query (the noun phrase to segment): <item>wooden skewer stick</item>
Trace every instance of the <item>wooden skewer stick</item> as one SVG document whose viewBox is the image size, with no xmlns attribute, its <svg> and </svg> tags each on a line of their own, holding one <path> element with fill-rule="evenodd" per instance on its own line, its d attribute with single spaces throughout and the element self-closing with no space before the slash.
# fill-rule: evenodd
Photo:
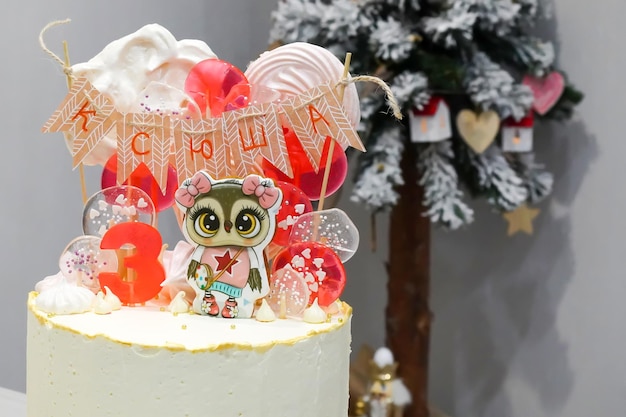
<svg viewBox="0 0 626 417">
<path fill-rule="evenodd" d="M 286 296 L 285 292 L 281 292 L 280 295 L 280 299 L 279 318 L 282 319 L 286 319 L 287 317 L 286 308 Z"/>
<path fill-rule="evenodd" d="M 321 189 L 321 193 L 318 205 L 318 211 L 324 210 L 325 196 L 327 189 L 330 173 L 330 168 L 332 161 L 334 150 L 334 139 L 330 138 L 329 144 L 329 148 L 325 166 L 323 179 Z M 349 73 L 349 69 L 351 61 L 352 54 L 348 52 L 345 59 L 344 66 L 344 71 L 342 76 L 342 80 L 346 79 Z M 339 102 L 343 103 L 344 94 L 346 85 L 342 82 L 339 87 Z"/>
<path fill-rule="evenodd" d="M 79 165 L 79 174 L 80 178 L 82 201 L 84 205 L 87 201 L 87 195 L 85 177 L 84 171 L 84 167 L 81 162 Z M 67 41 L 63 40 L 64 59 L 65 67 L 70 68 L 69 50 Z M 71 76 L 67 71 L 66 73 L 68 90 L 70 90 L 72 86 L 73 81 Z M 68 133 L 65 137 L 67 138 Z"/>
</svg>

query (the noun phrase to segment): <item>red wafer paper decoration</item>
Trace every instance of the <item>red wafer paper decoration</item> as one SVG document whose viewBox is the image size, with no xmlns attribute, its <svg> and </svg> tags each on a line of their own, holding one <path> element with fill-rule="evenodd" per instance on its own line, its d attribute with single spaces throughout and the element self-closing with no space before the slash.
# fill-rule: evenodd
<svg viewBox="0 0 626 417">
<path fill-rule="evenodd" d="M 299 140 L 315 171 L 320 168 L 320 164 L 322 145 L 330 137 L 340 144 L 342 150 L 350 146 L 361 151 L 366 151 L 360 138 L 352 126 L 350 121 L 346 115 L 337 95 L 337 91 L 329 84 L 319 86 L 287 100 L 282 104 L 286 119 Z"/>
<path fill-rule="evenodd" d="M 292 184 L 299 188 L 312 200 L 317 200 L 320 198 L 324 172 L 327 168 L 327 157 L 331 142 L 334 147 L 330 169 L 329 179 L 325 197 L 328 197 L 338 190 L 344 182 L 346 178 L 348 170 L 348 162 L 344 151 L 340 143 L 328 138 L 325 140 L 323 149 L 320 154 L 321 156 L 321 163 L 318 170 L 312 164 L 308 154 L 303 147 L 299 138 L 292 129 L 283 128 L 285 140 L 293 174 L 292 179 L 268 161 L 263 159 L 262 167 L 265 176 L 281 181 Z"/>
<path fill-rule="evenodd" d="M 177 173 L 174 167 L 170 163 L 168 166 L 166 187 L 163 191 L 149 169 L 144 163 L 141 163 L 130 175 L 123 185 L 129 185 L 137 187 L 146 192 L 154 204 L 156 211 L 161 212 L 172 206 L 174 202 L 174 194 L 179 185 Z M 109 159 L 104 167 L 101 178 L 101 185 L 102 189 L 108 188 L 117 185 L 117 154 L 115 153 Z"/>
</svg>

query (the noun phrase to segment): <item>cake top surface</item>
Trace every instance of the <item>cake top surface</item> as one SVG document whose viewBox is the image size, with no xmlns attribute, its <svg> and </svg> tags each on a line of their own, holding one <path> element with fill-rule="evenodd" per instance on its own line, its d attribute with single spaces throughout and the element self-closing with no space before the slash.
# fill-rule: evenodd
<svg viewBox="0 0 626 417">
<path fill-rule="evenodd" d="M 208 320 L 203 316 L 196 314 L 173 314 L 158 306 L 124 307 L 110 314 L 102 315 L 93 312 L 65 315 L 52 315 L 41 311 L 35 307 L 36 292 L 30 292 L 28 306 L 32 313 L 47 326 L 69 330 L 88 337 L 104 337 L 116 342 L 146 348 L 168 348 L 174 350 L 203 351 L 212 351 L 233 348 L 265 349 L 277 344 L 292 344 L 310 336 L 333 331 L 349 322 L 352 311 L 348 304 L 342 303 L 340 313 L 331 316 L 326 322 L 318 324 L 309 324 L 297 319 L 284 319 L 262 324 L 255 320 L 233 320 L 221 318 L 215 318 Z"/>
</svg>

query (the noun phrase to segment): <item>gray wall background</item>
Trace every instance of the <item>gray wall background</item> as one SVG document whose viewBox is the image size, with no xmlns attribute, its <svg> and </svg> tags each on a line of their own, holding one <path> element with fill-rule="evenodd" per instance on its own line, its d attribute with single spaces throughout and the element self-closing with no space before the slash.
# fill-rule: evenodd
<svg viewBox="0 0 626 417">
<path fill-rule="evenodd" d="M 623 172 L 623 100 L 626 88 L 622 73 L 626 63 L 622 17 L 626 14 L 626 4 L 620 0 L 604 0 L 602 6 L 582 0 L 553 0 L 554 18 L 541 30 L 557 42 L 558 61 L 587 96 L 573 123 L 541 125 L 536 134 L 537 153 L 558 178 L 553 198 L 542 205 L 534 236 L 505 237 L 506 223 L 483 204 L 477 203 L 477 222 L 466 230 L 453 233 L 436 230 L 433 236 L 432 305 L 435 315 L 432 346 L 431 395 L 434 404 L 457 417 L 586 417 L 592 415 L 623 415 L 626 404 L 626 351 L 624 252 L 622 238 L 626 232 Z M 220 57 L 243 68 L 265 48 L 274 0 L 190 0 L 182 2 L 84 2 L 27 0 L 3 6 L 0 30 L 4 61 L 0 66 L 2 143 L 0 229 L 2 237 L 0 263 L 3 267 L 0 312 L 0 386 L 25 390 L 26 295 L 41 277 L 55 272 L 60 250 L 80 232 L 81 199 L 77 172 L 71 172 L 71 161 L 60 134 L 42 135 L 39 129 L 66 93 L 62 71 L 38 49 L 36 37 L 48 21 L 70 17 L 73 22 L 48 34 L 47 44 L 60 54 L 62 39 L 68 40 L 72 62 L 86 61 L 107 43 L 153 21 L 164 25 L 178 38 L 203 38 Z M 369 215 L 343 197 L 341 204 L 363 230 L 360 252 L 347 265 L 350 277 L 344 298 L 354 306 L 353 334 L 355 350 L 365 343 L 375 346 L 384 344 L 385 270 L 387 223 L 384 216 L 378 216 L 379 250 L 373 254 L 368 250 Z M 170 215 L 159 219 L 162 232 L 171 244 L 181 236 Z M 88 169 L 89 193 L 97 191 L 99 168 Z"/>
</svg>

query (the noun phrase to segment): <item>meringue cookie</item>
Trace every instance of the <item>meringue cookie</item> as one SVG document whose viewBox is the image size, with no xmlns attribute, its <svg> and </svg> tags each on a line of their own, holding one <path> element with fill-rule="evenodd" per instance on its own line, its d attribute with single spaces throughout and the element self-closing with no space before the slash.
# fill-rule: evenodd
<svg viewBox="0 0 626 417">
<path fill-rule="evenodd" d="M 143 27 L 137 31 L 112 42 L 89 61 L 72 65 L 72 72 L 76 78 L 86 77 L 98 91 L 110 97 L 118 111 L 124 113 L 141 111 L 158 101 L 159 111 L 174 112 L 183 112 L 186 108 L 184 88 L 184 83 L 189 71 L 197 62 L 217 57 L 205 42 L 197 40 L 177 40 L 168 30 L 157 24 L 151 24 Z M 83 162 L 88 165 L 105 164 L 116 148 L 116 132 L 114 128 L 98 144 Z M 70 137 L 67 144 L 70 149 L 73 141 Z"/>
<path fill-rule="evenodd" d="M 264 298 L 260 307 L 255 316 L 256 320 L 260 322 L 271 322 L 276 320 L 276 316 L 274 312 Z"/>
<path fill-rule="evenodd" d="M 345 65 L 331 52 L 319 46 L 303 42 L 296 42 L 281 46 L 273 50 L 265 52 L 248 66 L 245 75 L 252 87 L 252 103 L 259 103 L 278 100 L 282 101 L 323 84 L 336 83 L 342 80 Z M 343 107 L 353 127 L 357 126 L 360 120 L 360 107 L 358 94 L 355 84 L 347 84 L 344 92 Z"/>
<path fill-rule="evenodd" d="M 38 309 L 47 313 L 62 315 L 83 313 L 90 310 L 94 301 L 95 295 L 88 289 L 69 282 L 61 275 L 54 285 L 44 286 L 39 288 L 42 290 L 35 300 L 35 304 Z"/>
<path fill-rule="evenodd" d="M 317 298 L 316 298 L 311 306 L 305 309 L 303 313 L 303 321 L 314 324 L 322 323 L 326 321 L 327 315 L 325 311 L 319 306 Z"/>
<path fill-rule="evenodd" d="M 114 311 L 120 310 L 122 306 L 121 300 L 110 290 L 108 286 L 104 286 L 106 293 L 104 297 L 104 300 L 111 305 L 111 306 Z"/>
<path fill-rule="evenodd" d="M 102 315 L 105 314 L 109 314 L 113 311 L 113 307 L 110 302 L 107 301 L 103 293 L 99 292 L 96 297 L 95 304 L 94 302 L 93 309 L 94 313 Z"/>
<path fill-rule="evenodd" d="M 53 275 L 47 276 L 42 280 L 36 283 L 35 288 L 35 292 L 41 293 L 49 289 L 54 287 L 63 281 L 67 282 L 67 280 L 60 270 L 59 272 Z"/>
<path fill-rule="evenodd" d="M 188 313 L 190 304 L 185 300 L 185 292 L 180 290 L 172 300 L 168 306 L 168 310 L 173 314 Z"/>
</svg>

